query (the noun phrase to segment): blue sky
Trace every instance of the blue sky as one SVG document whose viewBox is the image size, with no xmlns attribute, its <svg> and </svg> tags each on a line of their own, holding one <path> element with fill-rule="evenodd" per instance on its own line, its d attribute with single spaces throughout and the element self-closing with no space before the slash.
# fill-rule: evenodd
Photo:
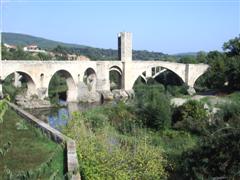
<svg viewBox="0 0 240 180">
<path fill-rule="evenodd" d="M 133 33 L 133 48 L 140 50 L 158 51 L 171 54 L 183 52 L 194 52 L 202 50 L 206 51 L 215 50 L 221 50 L 223 43 L 240 34 L 240 0 L 198 0 L 194 1 L 172 0 L 167 1 L 155 0 L 129 0 L 131 1 L 123 0 L 70 0 L 66 1 L 62 0 L 2 0 L 2 30 L 5 32 L 14 32 L 28 34 L 65 42 L 74 43 L 104 48 L 117 48 L 117 33 L 121 31 L 129 31 Z"/>
</svg>

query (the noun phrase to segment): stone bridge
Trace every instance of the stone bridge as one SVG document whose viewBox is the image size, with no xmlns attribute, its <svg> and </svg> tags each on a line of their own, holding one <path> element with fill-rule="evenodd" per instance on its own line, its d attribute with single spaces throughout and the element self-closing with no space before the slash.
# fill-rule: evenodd
<svg viewBox="0 0 240 180">
<path fill-rule="evenodd" d="M 33 61 L 15 60 L 11 61 L 1 60 L 0 69 L 0 82 L 2 83 L 6 77 L 14 73 L 15 75 L 15 85 L 17 84 L 17 80 L 24 76 L 28 87 L 27 95 L 36 95 L 42 99 L 48 96 L 48 90 L 50 81 L 55 73 L 60 73 L 65 78 L 68 86 L 67 97 L 67 101 L 79 101 L 84 93 L 95 92 L 106 92 L 110 91 L 110 82 L 109 77 L 110 71 L 117 71 L 121 76 L 121 86 L 120 88 L 126 91 L 131 91 L 135 82 L 139 76 L 146 80 L 150 77 L 155 77 L 166 70 L 169 70 L 173 72 L 189 87 L 194 87 L 194 84 L 199 77 L 208 69 L 208 65 L 202 64 L 186 64 L 162 61 L 154 61 L 132 60 L 132 34 L 128 32 L 123 32 L 118 35 L 119 60 L 107 61 Z M 0 85 L 0 92 L 2 95 L 2 84 Z"/>
</svg>

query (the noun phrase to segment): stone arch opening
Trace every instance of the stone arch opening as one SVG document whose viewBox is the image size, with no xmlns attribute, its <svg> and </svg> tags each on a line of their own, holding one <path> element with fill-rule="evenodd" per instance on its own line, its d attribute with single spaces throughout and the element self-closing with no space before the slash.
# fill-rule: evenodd
<svg viewBox="0 0 240 180">
<path fill-rule="evenodd" d="M 184 82 L 182 78 L 180 77 L 174 72 L 168 69 L 164 68 L 165 69 L 160 69 L 160 71 L 155 74 L 152 78 L 153 79 L 157 82 L 163 84 L 165 86 L 180 86 L 184 84 Z"/>
<path fill-rule="evenodd" d="M 70 102 L 78 100 L 77 99 L 77 89 L 76 85 L 72 76 L 68 71 L 64 70 L 59 70 L 54 73 L 49 82 L 48 89 L 48 95 L 52 103 L 58 103 L 62 101 L 60 100 Z"/>
<path fill-rule="evenodd" d="M 167 68 L 159 66 L 153 66 L 155 67 L 150 67 L 145 71 L 140 74 L 134 82 L 133 89 L 136 89 L 137 85 L 146 85 L 159 84 L 159 83 L 161 84 L 167 89 L 171 90 L 172 88 L 171 86 L 182 86 L 185 90 L 185 86 L 183 86 L 185 83 L 181 77 L 178 74 Z M 177 87 L 173 87 L 175 88 Z"/>
<path fill-rule="evenodd" d="M 135 81 L 133 85 L 133 89 L 135 89 L 139 86 L 146 85 L 147 83 L 146 75 L 146 71 L 145 71 L 140 75 L 139 75 L 137 79 Z"/>
<path fill-rule="evenodd" d="M 151 67 L 147 70 L 145 71 L 140 75 L 137 77 L 141 76 L 144 79 L 147 84 L 158 83 L 160 83 L 166 86 L 169 85 L 174 85 L 179 86 L 184 84 L 185 83 L 184 81 L 178 74 L 167 68 L 159 66 L 155 66 L 157 67 Z M 136 83 L 136 80 L 135 81 Z"/>
<path fill-rule="evenodd" d="M 3 92 L 6 96 L 6 94 L 10 95 L 10 98 L 16 98 L 14 97 L 18 94 L 21 94 L 27 97 L 30 97 L 34 95 L 37 95 L 36 90 L 36 84 L 33 79 L 28 73 L 21 71 L 16 71 L 7 75 L 5 79 L 3 81 Z"/>
<path fill-rule="evenodd" d="M 84 73 L 83 81 L 88 88 L 88 90 L 93 92 L 96 91 L 97 78 L 95 70 L 92 68 L 87 68 Z"/>
<path fill-rule="evenodd" d="M 205 91 L 207 87 L 206 86 L 206 80 L 208 79 L 208 75 L 207 71 L 197 77 L 193 84 L 193 87 L 196 91 L 197 92 Z"/>
<path fill-rule="evenodd" d="M 123 85 L 122 78 L 122 71 L 119 67 L 115 66 L 114 66 L 110 68 L 109 73 L 110 86 L 110 90 L 118 89 L 122 89 L 122 83 Z"/>
</svg>

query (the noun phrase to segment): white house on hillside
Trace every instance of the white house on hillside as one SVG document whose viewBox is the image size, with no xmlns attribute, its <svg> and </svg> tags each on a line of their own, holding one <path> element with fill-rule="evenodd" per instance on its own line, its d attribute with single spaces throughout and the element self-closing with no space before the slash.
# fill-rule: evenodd
<svg viewBox="0 0 240 180">
<path fill-rule="evenodd" d="M 48 53 L 44 50 L 42 50 L 36 45 L 28 45 L 30 46 L 26 46 L 22 49 L 27 52 L 40 53 Z"/>
</svg>

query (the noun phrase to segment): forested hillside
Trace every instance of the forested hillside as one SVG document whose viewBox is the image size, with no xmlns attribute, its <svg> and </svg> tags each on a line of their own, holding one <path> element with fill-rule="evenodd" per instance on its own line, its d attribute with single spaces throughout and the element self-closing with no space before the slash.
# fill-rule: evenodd
<svg viewBox="0 0 240 180">
<path fill-rule="evenodd" d="M 46 50 L 49 51 L 56 51 L 63 54 L 71 54 L 84 55 L 88 57 L 92 60 L 117 60 L 118 58 L 118 53 L 116 49 L 107 49 L 97 48 L 81 45 L 64 43 L 62 42 L 50 40 L 38 37 L 28 35 L 13 33 L 9 33 L 3 32 L 2 35 L 2 43 L 6 43 L 12 45 L 21 46 L 21 47 L 34 44 L 41 48 Z M 160 52 L 152 52 L 144 50 L 134 50 L 133 53 L 133 59 L 136 60 L 164 60 L 168 59 L 169 60 L 174 61 L 174 59 L 171 59 L 169 55 L 164 54 Z"/>
<path fill-rule="evenodd" d="M 15 33 L 2 32 L 1 34 L 2 36 L 2 42 L 5 43 L 12 45 L 21 46 L 25 46 L 35 44 L 39 46 L 40 48 L 45 49 L 52 49 L 58 46 L 59 45 L 67 47 L 83 48 L 88 46 L 86 46 L 74 44 L 65 43 L 57 41 L 55 41 L 39 37 L 32 36 L 30 35 Z"/>
</svg>

